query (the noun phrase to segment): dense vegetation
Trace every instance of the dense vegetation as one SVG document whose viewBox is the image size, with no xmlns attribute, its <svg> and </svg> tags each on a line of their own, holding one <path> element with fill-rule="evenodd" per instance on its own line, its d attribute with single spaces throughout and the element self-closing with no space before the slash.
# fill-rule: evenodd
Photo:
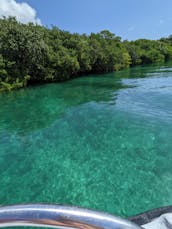
<svg viewBox="0 0 172 229">
<path fill-rule="evenodd" d="M 115 71 L 135 65 L 162 62 L 172 59 L 172 37 L 167 38 L 163 38 L 159 40 L 151 40 L 141 39 L 134 41 L 122 41 L 121 38 L 106 30 L 88 35 L 84 34 L 80 35 L 76 33 L 72 34 L 66 31 L 62 31 L 56 27 L 48 28 L 30 23 L 31 24 L 22 24 L 16 21 L 15 18 L 4 18 L 0 20 L 0 91 L 23 87 L 29 84 L 47 82 L 62 81 L 81 75 L 91 73 L 97 73 Z"/>
</svg>

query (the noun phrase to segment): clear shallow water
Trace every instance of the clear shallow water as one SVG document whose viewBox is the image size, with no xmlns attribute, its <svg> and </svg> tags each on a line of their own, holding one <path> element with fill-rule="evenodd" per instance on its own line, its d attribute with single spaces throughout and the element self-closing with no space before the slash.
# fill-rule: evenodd
<svg viewBox="0 0 172 229">
<path fill-rule="evenodd" d="M 0 94 L 0 204 L 8 204 L 38 202 L 68 204 L 77 205 L 105 211 L 122 216 L 126 216 L 136 214 L 152 208 L 172 204 L 172 67 L 167 66 L 139 67 L 115 73 L 79 78 L 65 83 L 44 85 L 21 90 L 5 94 Z"/>
</svg>

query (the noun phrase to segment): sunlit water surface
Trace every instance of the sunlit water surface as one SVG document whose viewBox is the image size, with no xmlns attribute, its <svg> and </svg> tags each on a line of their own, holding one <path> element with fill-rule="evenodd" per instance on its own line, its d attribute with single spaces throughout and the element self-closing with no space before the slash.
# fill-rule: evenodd
<svg viewBox="0 0 172 229">
<path fill-rule="evenodd" d="M 167 65 L 162 66 L 138 67 L 116 73 L 83 77 L 63 83 L 43 85 L 20 90 L 0 95 L 0 204 L 32 203 L 36 202 L 55 203 L 74 205 L 96 209 L 123 216 L 132 215 L 153 208 L 172 204 L 172 68 Z"/>
</svg>

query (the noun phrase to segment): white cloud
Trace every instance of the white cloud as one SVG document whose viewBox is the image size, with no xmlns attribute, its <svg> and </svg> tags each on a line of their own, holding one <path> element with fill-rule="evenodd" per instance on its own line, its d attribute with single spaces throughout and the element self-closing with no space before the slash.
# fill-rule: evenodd
<svg viewBox="0 0 172 229">
<path fill-rule="evenodd" d="M 41 22 L 39 18 L 37 18 L 37 14 L 35 9 L 34 9 L 28 4 L 24 2 L 22 3 L 18 3 L 14 0 L 0 0 L 0 18 L 4 17 L 3 16 L 7 17 L 11 16 L 16 17 L 17 20 L 23 23 L 33 22 L 34 23 L 41 24 Z"/>
</svg>

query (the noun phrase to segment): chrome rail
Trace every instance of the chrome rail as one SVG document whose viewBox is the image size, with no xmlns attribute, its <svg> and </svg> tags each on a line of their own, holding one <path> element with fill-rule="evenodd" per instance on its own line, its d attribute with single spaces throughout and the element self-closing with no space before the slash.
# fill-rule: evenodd
<svg viewBox="0 0 172 229">
<path fill-rule="evenodd" d="M 60 228 L 64 229 L 65 228 L 69 229 L 73 228 L 82 229 L 141 229 L 141 227 L 127 220 L 108 214 L 80 208 L 76 207 L 72 207 L 57 205 L 32 204 L 34 205 L 24 205 L 8 206 L 0 207 L 0 227 L 23 226 L 45 227 L 56 228 Z"/>
</svg>

